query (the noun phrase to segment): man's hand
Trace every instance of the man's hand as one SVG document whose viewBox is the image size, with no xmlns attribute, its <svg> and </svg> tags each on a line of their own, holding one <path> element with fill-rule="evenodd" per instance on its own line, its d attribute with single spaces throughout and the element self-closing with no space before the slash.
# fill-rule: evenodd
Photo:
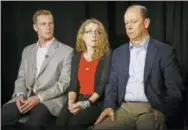
<svg viewBox="0 0 188 130">
<path fill-rule="evenodd" d="M 21 107 L 20 109 L 22 113 L 25 113 L 29 111 L 34 107 L 40 103 L 40 100 L 38 96 L 32 96 L 28 98 Z"/>
<path fill-rule="evenodd" d="M 164 121 L 162 117 L 163 115 L 161 112 L 155 109 L 152 109 L 155 122 L 155 129 L 162 130 L 163 129 Z M 161 118 L 162 118 L 162 119 L 161 120 Z"/>
<path fill-rule="evenodd" d="M 21 108 L 24 103 L 24 96 L 20 95 L 21 96 L 18 96 L 16 100 L 16 104 L 18 108 L 18 110 L 21 112 L 19 113 L 23 113 L 21 111 Z"/>
<path fill-rule="evenodd" d="M 98 118 L 96 122 L 95 123 L 95 124 L 99 124 L 105 117 L 110 116 L 112 121 L 114 122 L 115 121 L 114 114 L 114 110 L 111 108 L 106 108 L 101 114 Z"/>
</svg>

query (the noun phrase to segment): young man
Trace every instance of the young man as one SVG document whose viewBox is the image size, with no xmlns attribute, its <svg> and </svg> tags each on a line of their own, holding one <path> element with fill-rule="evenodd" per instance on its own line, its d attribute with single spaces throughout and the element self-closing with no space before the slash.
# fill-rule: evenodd
<svg viewBox="0 0 188 130">
<path fill-rule="evenodd" d="M 65 93 L 70 82 L 70 75 L 71 63 L 73 52 L 72 48 L 60 42 L 54 38 L 54 22 L 53 17 L 51 12 L 47 10 L 39 10 L 34 13 L 33 19 L 33 27 L 36 32 L 38 36 L 38 41 L 35 43 L 26 47 L 23 51 L 22 55 L 22 59 L 17 79 L 15 82 L 15 87 L 13 95 L 11 100 L 2 107 L 2 126 L 6 126 L 11 124 L 15 124 L 25 114 L 29 115 L 29 120 L 25 125 L 29 127 L 35 127 L 39 128 L 47 126 L 48 122 L 52 116 L 57 116 L 64 105 L 66 101 L 67 97 Z"/>
</svg>

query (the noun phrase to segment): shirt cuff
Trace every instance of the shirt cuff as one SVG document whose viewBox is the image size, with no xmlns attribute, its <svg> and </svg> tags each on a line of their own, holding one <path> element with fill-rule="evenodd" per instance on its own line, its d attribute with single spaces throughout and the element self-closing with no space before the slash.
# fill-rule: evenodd
<svg viewBox="0 0 188 130">
<path fill-rule="evenodd" d="M 15 95 L 17 96 L 21 96 L 21 95 L 25 97 L 27 96 L 23 93 L 23 92 L 19 92 Z"/>
<path fill-rule="evenodd" d="M 43 101 L 42 97 L 38 94 L 37 96 L 39 97 L 40 101 L 40 102 L 44 102 Z"/>
</svg>

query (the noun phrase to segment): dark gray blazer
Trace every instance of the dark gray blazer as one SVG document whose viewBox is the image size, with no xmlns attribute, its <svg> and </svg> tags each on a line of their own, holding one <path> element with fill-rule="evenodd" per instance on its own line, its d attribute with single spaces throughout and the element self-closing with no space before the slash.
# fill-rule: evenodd
<svg viewBox="0 0 188 130">
<path fill-rule="evenodd" d="M 144 73 L 144 87 L 146 96 L 148 100 L 152 107 L 164 113 L 166 117 L 171 115 L 176 109 L 182 99 L 182 95 L 181 90 L 183 90 L 182 78 L 179 71 L 179 68 L 176 56 L 172 47 L 159 41 L 155 40 L 151 38 L 148 45 L 145 64 Z M 116 109 L 123 102 L 126 89 L 127 82 L 129 77 L 129 67 L 130 57 L 129 44 L 125 44 L 114 50 L 112 57 L 112 61 L 111 70 L 109 78 L 109 83 L 106 88 L 104 106 L 105 108 L 110 107 Z"/>
</svg>

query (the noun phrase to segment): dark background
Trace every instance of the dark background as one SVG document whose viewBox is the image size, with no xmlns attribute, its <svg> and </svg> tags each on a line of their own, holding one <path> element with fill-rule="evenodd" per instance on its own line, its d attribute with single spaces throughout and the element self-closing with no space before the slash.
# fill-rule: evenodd
<svg viewBox="0 0 188 130">
<path fill-rule="evenodd" d="M 74 2 L 58 1 L 54 2 L 50 1 L 43 2 L 45 1 L 37 2 L 39 1 L 25 2 L 14 2 L 16 1 L 8 2 L 2 1 L 1 4 L 1 18 L 2 22 L 1 26 L 2 30 L 1 37 L 2 48 L 1 49 L 2 70 L 1 83 L 2 81 L 1 94 L 2 92 L 1 103 L 3 104 L 8 101 L 11 97 L 14 87 L 14 82 L 17 76 L 21 58 L 21 54 L 24 47 L 33 43 L 37 41 L 37 37 L 32 27 L 32 17 L 34 12 L 39 9 L 49 9 L 53 13 L 55 22 L 55 36 L 59 41 L 63 42 L 68 45 L 75 47 L 76 36 L 78 29 L 82 22 L 88 18 L 95 18 L 99 20 L 104 24 L 107 31 L 112 49 L 114 49 L 118 47 L 122 44 L 128 41 L 128 39 L 125 33 L 125 29 L 123 19 L 124 13 L 127 7 L 132 4 L 140 4 L 144 5 L 148 8 L 149 12 L 149 16 L 151 20 L 150 28 L 149 28 L 151 37 L 162 41 L 173 46 L 175 48 L 179 62 L 182 75 L 183 76 L 184 84 L 187 89 L 188 83 L 188 36 L 188 2 L 181 2 L 177 1 L 171 2 L 167 2 L 161 1 L 157 2 L 125 2 L 121 1 L 117 2 L 109 1 L 90 1 L 80 2 L 82 1 Z M 187 125 L 188 105 L 188 101 L 187 99 L 188 95 L 186 90 L 183 94 L 184 95 L 184 99 L 181 106 L 179 112 L 178 110 L 173 119 L 172 117 L 167 123 L 169 128 L 175 128 L 182 129 Z"/>
</svg>

